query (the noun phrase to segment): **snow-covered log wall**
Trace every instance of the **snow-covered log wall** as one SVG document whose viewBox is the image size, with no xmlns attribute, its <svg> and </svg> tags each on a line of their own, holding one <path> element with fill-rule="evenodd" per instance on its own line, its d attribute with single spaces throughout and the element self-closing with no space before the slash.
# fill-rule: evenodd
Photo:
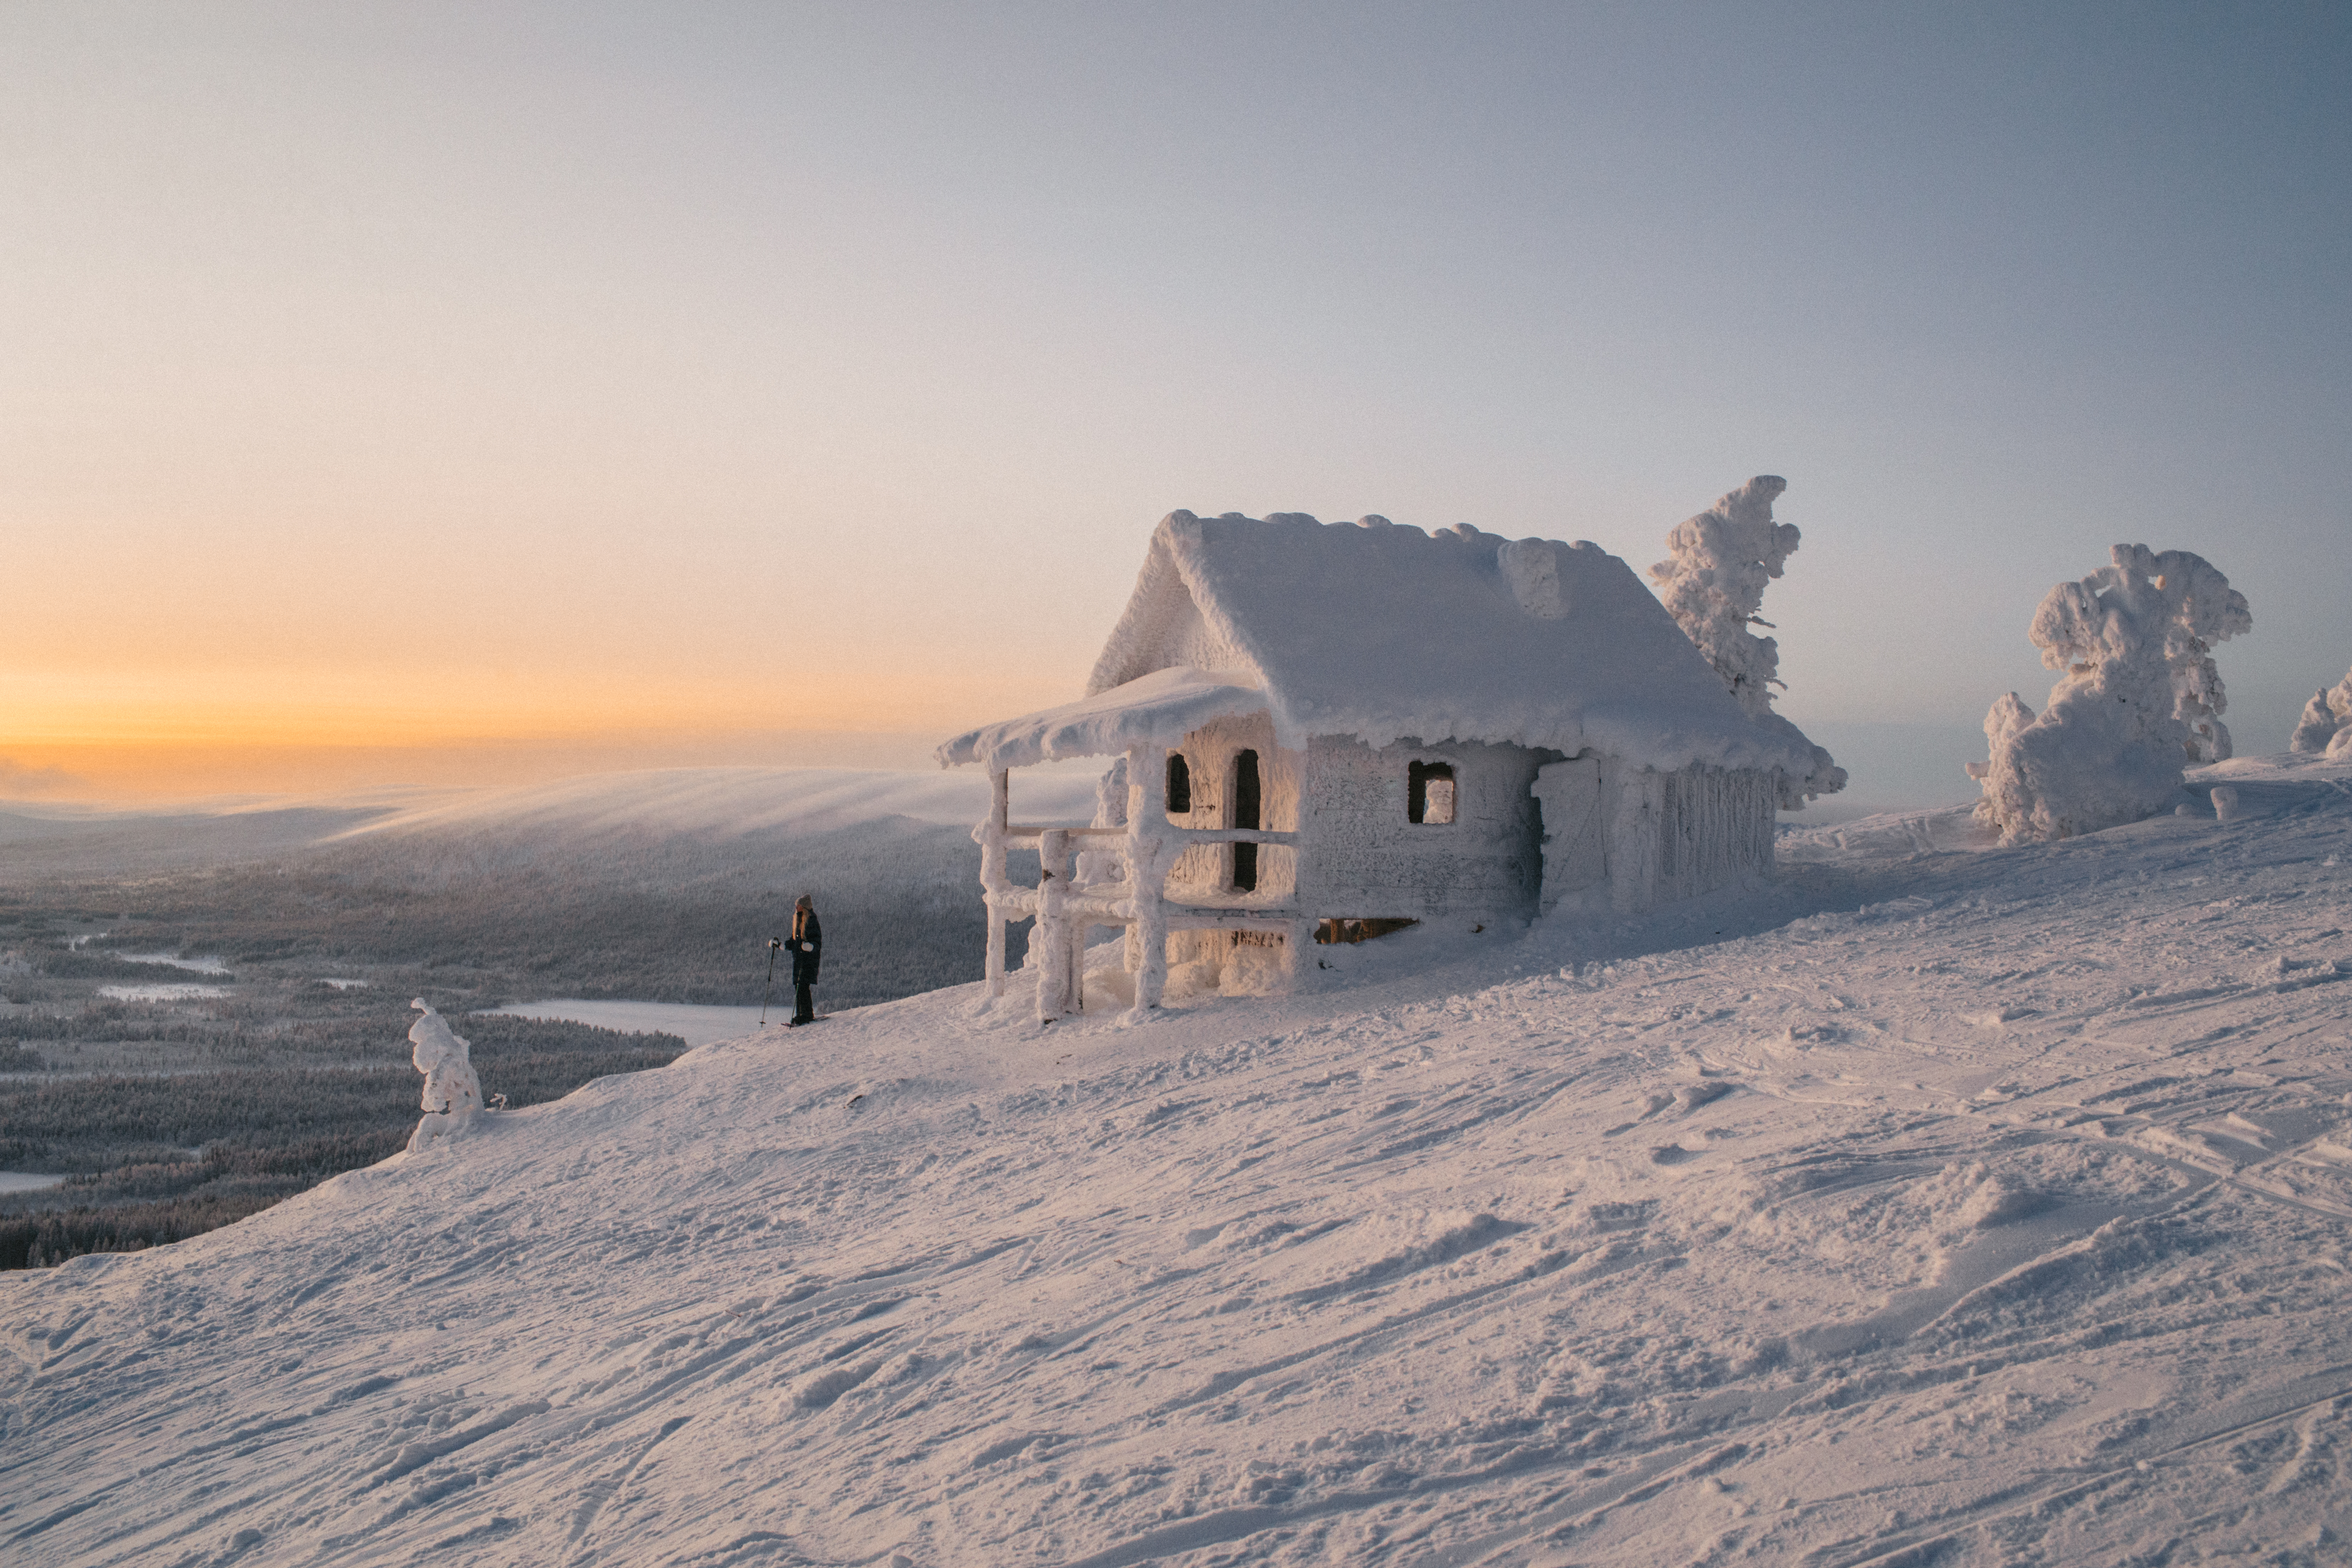
<svg viewBox="0 0 2352 1568">
<path fill-rule="evenodd" d="M 1318 735 L 1307 746 L 1306 839 L 1299 901 L 1316 916 L 1422 918 L 1449 916 L 1524 919 L 1533 914 L 1541 877 L 1540 821 L 1531 792 L 1541 755 L 1518 746 L 1455 742 L 1429 746 L 1405 741 L 1377 750 L 1351 738 Z M 1415 762 L 1450 767 L 1455 795 L 1453 822 L 1412 822 L 1409 808 L 1410 770 Z"/>
<path fill-rule="evenodd" d="M 1657 900 L 1664 901 L 1692 897 L 1749 875 L 1760 874 L 1769 868 L 1778 796 L 1769 773 L 1696 766 L 1659 775 L 1663 798 L 1663 827 L 1658 843 Z"/>
<path fill-rule="evenodd" d="M 1616 761 L 1587 756 L 1542 767 L 1533 791 L 1540 805 L 1544 829 L 1542 908 L 1547 913 L 1578 893 L 1607 888 L 1609 905 L 1622 912 L 1639 912 L 1662 902 L 1689 898 L 1770 869 L 1781 782 L 1769 772 L 1696 766 L 1671 772 L 1630 768 Z"/>
<path fill-rule="evenodd" d="M 1766 874 L 1772 864 L 1772 841 L 1780 782 L 1769 772 L 1695 767 L 1665 772 L 1606 763 L 1603 767 L 1603 809 L 1609 821 L 1605 859 L 1611 904 L 1621 912 L 1640 912 L 1664 902 L 1690 898 L 1751 875 Z"/>
</svg>

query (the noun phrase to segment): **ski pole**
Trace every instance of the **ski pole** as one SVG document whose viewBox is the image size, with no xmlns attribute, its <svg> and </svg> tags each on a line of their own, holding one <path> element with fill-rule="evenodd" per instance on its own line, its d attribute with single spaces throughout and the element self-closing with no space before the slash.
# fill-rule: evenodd
<svg viewBox="0 0 2352 1568">
<path fill-rule="evenodd" d="M 769 943 L 770 960 L 767 969 L 767 976 L 760 1018 L 760 1026 L 764 1028 L 765 1014 L 772 994 L 776 955 L 782 945 L 780 938 L 772 937 Z"/>
</svg>

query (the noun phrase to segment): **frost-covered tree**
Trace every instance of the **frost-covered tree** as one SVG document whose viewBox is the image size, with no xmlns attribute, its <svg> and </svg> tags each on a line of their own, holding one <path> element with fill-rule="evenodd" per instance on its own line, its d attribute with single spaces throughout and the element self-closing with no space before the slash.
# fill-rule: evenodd
<svg viewBox="0 0 2352 1568">
<path fill-rule="evenodd" d="M 2252 630 L 2251 612 L 2244 595 L 2231 589 L 2225 575 L 2197 554 L 2174 550 L 2157 554 L 2137 546 L 2115 546 L 2117 569 L 2123 569 L 2123 552 L 2131 552 L 2130 567 L 2159 591 L 2169 607 L 2165 625 L 2165 656 L 2171 679 L 2176 714 L 2189 731 L 2185 752 L 2189 762 L 2205 763 L 2226 760 L 2233 754 L 2231 738 L 2220 715 L 2226 710 L 2226 693 L 2210 649 L 2212 644 Z"/>
<path fill-rule="evenodd" d="M 2252 626 L 2247 602 L 2217 569 L 2194 553 L 2119 544 L 2112 548 L 2110 567 L 2053 588 L 2034 615 L 2029 632 L 2046 667 L 2062 673 L 2039 717 L 2013 691 L 1994 703 L 1985 721 L 1990 759 L 1968 768 L 1983 784 L 1978 818 L 1999 829 L 2003 843 L 2058 838 L 2144 818 L 2176 804 L 2186 763 L 2227 758 L 2231 742 L 2219 717 L 2227 701 L 2210 647 Z"/>
<path fill-rule="evenodd" d="M 1785 562 L 1800 546 L 1801 531 L 1795 525 L 1774 521 L 1771 505 L 1787 485 L 1779 476 L 1760 475 L 1718 500 L 1708 510 L 1677 524 L 1667 537 L 1671 558 L 1650 567 L 1665 607 L 1708 660 L 1747 712 L 1768 722 L 1786 723 L 1771 710 L 1771 687 L 1779 685 L 1777 640 L 1749 632 L 1749 626 L 1771 626 L 1758 615 L 1768 583 L 1782 575 Z M 1825 749 L 1815 746 L 1815 771 L 1808 779 L 1783 781 L 1781 808 L 1799 808 L 1808 799 L 1842 790 L 1848 778 Z"/>
<path fill-rule="evenodd" d="M 1748 712 L 1758 715 L 1770 711 L 1770 687 L 1777 684 L 1777 640 L 1748 632 L 1750 625 L 1770 626 L 1758 615 L 1768 583 L 1783 575 L 1784 562 L 1801 544 L 1801 531 L 1794 525 L 1773 521 L 1772 501 L 1787 489 L 1783 478 L 1759 475 L 1705 511 L 1676 525 L 1667 537 L 1671 558 L 1650 568 L 1666 608 L 1707 658 Z"/>
<path fill-rule="evenodd" d="M 2290 750 L 2295 753 L 2336 756 L 2342 752 L 2352 755 L 2352 742 L 2345 740 L 2352 731 L 2352 671 L 2333 688 L 2318 690 L 2306 705 L 2290 741 Z"/>
<path fill-rule="evenodd" d="M 469 1043 L 452 1030 L 443 1016 L 420 997 L 410 1005 L 422 1015 L 409 1031 L 414 1066 L 425 1077 L 421 1097 L 423 1115 L 406 1147 L 412 1152 L 422 1150 L 465 1129 L 483 1102 L 478 1077 L 471 1064 Z"/>
</svg>

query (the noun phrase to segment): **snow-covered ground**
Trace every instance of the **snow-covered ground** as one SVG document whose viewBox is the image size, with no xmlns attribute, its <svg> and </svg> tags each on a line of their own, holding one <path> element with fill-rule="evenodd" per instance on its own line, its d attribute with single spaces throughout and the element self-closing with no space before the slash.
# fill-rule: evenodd
<svg viewBox="0 0 2352 1568">
<path fill-rule="evenodd" d="M 702 1047 L 667 1070 L 602 1081 L 172 1248 L 0 1279 L 0 1544 L 21 1563 L 2141 1563 L 2342 1561 L 2352 1502 L 2352 768 L 2270 758 L 2196 774 L 2239 791 L 2229 817 L 2175 816 L 2047 846 L 1987 850 L 1960 813 L 1905 813 L 1790 837 L 1773 885 L 1633 925 L 1552 923 L 1524 936 L 1421 929 L 1326 956 L 1308 995 L 1202 1000 L 1136 1029 L 1090 1018 L 1042 1030 L 960 988 Z"/>
</svg>

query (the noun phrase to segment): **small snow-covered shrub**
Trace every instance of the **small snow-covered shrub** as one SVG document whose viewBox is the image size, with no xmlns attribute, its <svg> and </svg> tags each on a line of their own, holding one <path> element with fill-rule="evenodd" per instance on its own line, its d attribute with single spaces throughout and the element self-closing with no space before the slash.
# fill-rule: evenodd
<svg viewBox="0 0 2352 1568">
<path fill-rule="evenodd" d="M 1768 583 L 1782 575 L 1786 560 L 1801 545 L 1801 531 L 1794 525 L 1773 521 L 1772 504 L 1787 485 L 1779 476 L 1761 475 L 1721 498 L 1709 510 L 1676 525 L 1668 535 L 1670 558 L 1649 568 L 1665 606 L 1748 713 L 1769 722 L 1784 722 L 1771 710 L 1771 687 L 1784 684 L 1778 679 L 1778 641 L 1748 631 L 1750 625 L 1770 626 L 1758 615 Z M 1780 805 L 1786 810 L 1843 788 L 1847 778 L 1825 749 L 1814 747 L 1816 767 L 1808 780 L 1784 782 Z"/>
<path fill-rule="evenodd" d="M 2340 751 L 2352 746 L 2344 737 L 2352 733 L 2352 671 L 2334 687 L 2317 691 L 2306 705 L 2290 741 L 2290 750 L 2295 753 L 2338 755 Z"/>
<path fill-rule="evenodd" d="M 2039 717 L 2013 691 L 1994 702 L 1984 721 L 1990 756 L 1967 770 L 1983 784 L 1977 817 L 2000 831 L 2003 844 L 2068 837 L 2155 816 L 2177 803 L 2186 764 L 2229 757 L 2231 738 L 2219 718 L 2227 702 L 2210 645 L 2252 628 L 2250 608 L 2220 572 L 2194 553 L 2118 544 L 2108 568 L 2053 588 L 2036 610 L 2029 634 L 2047 667 L 2062 673 Z"/>
</svg>

